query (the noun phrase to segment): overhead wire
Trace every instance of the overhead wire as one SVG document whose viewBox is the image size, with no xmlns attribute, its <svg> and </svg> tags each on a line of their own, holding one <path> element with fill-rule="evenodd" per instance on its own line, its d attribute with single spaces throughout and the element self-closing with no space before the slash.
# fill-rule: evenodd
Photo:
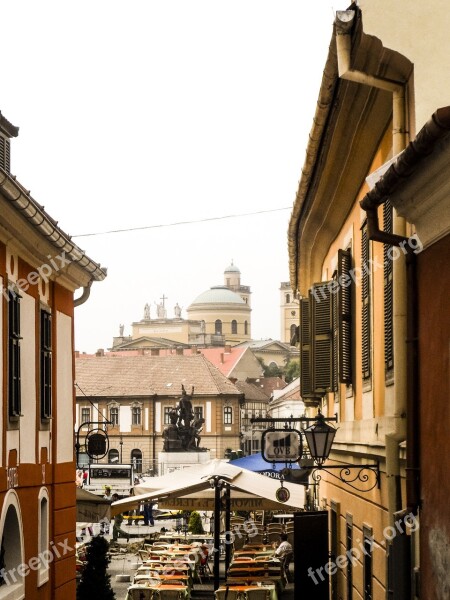
<svg viewBox="0 0 450 600">
<path fill-rule="evenodd" d="M 72 238 L 81 237 L 88 237 L 93 236 L 136 231 L 143 230 L 176 226 L 216 221 L 247 216 L 277 212 L 292 209 L 292 206 L 280 208 L 256 211 L 246 213 L 242 213 L 218 216 L 219 217 L 213 217 L 168 223 L 158 224 L 143 226 L 119 229 L 71 235 Z"/>
</svg>

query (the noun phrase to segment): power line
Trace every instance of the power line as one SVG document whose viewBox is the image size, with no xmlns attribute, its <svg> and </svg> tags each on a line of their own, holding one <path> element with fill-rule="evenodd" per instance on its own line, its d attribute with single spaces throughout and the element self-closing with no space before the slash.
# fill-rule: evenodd
<svg viewBox="0 0 450 600">
<path fill-rule="evenodd" d="M 213 217 L 194 220 L 176 222 L 164 224 L 159 224 L 137 227 L 88 233 L 73 235 L 72 238 L 93 236 L 135 231 L 158 228 L 162 228 L 175 226 L 192 224 L 229 219 L 275 212 L 287 210 L 291 210 L 293 207 L 285 207 L 273 209 L 263 210 L 252 212 L 235 214 L 225 215 L 217 217 Z"/>
</svg>

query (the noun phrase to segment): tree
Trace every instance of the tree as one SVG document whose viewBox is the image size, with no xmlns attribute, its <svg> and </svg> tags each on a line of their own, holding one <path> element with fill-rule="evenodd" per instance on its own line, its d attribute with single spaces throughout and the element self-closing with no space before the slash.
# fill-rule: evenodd
<svg viewBox="0 0 450 600">
<path fill-rule="evenodd" d="M 188 527 L 189 531 L 194 534 L 204 534 L 204 531 L 200 514 L 196 511 L 192 511 L 190 517 Z"/>
<path fill-rule="evenodd" d="M 295 359 L 292 360 L 289 360 L 285 368 L 285 379 L 287 383 L 289 383 L 300 376 L 300 367 L 299 360 Z"/>
<path fill-rule="evenodd" d="M 86 557 L 87 563 L 83 569 L 80 583 L 77 588 L 77 600 L 115 600 L 116 596 L 111 587 L 110 576 L 107 571 L 110 559 L 107 554 L 109 547 L 107 540 L 101 536 L 94 536 L 91 540 L 86 549 Z"/>
</svg>

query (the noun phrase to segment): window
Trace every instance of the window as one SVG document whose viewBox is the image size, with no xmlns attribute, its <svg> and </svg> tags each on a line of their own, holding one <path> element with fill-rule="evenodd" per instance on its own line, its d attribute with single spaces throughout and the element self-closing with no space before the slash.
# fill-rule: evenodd
<svg viewBox="0 0 450 600">
<path fill-rule="evenodd" d="M 142 472 L 142 452 L 138 449 L 133 449 L 131 453 L 131 462 L 134 468 L 135 472 L 139 472 L 138 473 Z"/>
<path fill-rule="evenodd" d="M 224 409 L 224 424 L 227 425 L 231 425 L 232 423 L 232 407 L 228 406 L 225 406 Z"/>
<path fill-rule="evenodd" d="M 20 333 L 20 297 L 13 289 L 8 289 L 8 404 L 9 418 L 12 420 L 17 420 L 21 412 L 21 385 L 20 370 L 21 366 L 20 361 L 20 342 L 21 338 Z"/>
<path fill-rule="evenodd" d="M 194 418 L 197 419 L 203 419 L 203 406 L 196 406 L 193 408 L 194 414 Z"/>
<path fill-rule="evenodd" d="M 289 304 L 291 300 L 290 299 L 290 294 L 286 294 L 285 300 L 287 305 L 288 304 Z"/>
<path fill-rule="evenodd" d="M 231 325 L 231 333 L 233 334 L 237 334 L 237 322 L 236 320 L 232 320 Z"/>
<path fill-rule="evenodd" d="M 141 425 L 141 408 L 138 406 L 133 406 L 132 409 L 132 425 Z"/>
<path fill-rule="evenodd" d="M 18 496 L 14 490 L 9 490 L 3 499 L 0 521 L 3 525 L 3 530 L 1 533 L 1 545 L 0 562 L 2 566 L 0 573 L 0 598 L 25 598 L 25 584 L 24 575 L 22 570 L 16 568 L 24 562 L 24 534 L 20 506 Z M 10 575 L 14 573 L 14 578 Z"/>
<path fill-rule="evenodd" d="M 90 418 L 91 411 L 89 407 L 82 407 L 81 410 L 81 424 L 92 421 L 91 420 L 91 416 Z"/>
<path fill-rule="evenodd" d="M 363 590 L 364 594 L 363 596 L 364 600 L 372 600 L 373 597 L 372 592 L 372 575 L 373 565 L 372 560 L 373 544 L 372 533 L 370 529 L 364 526 L 363 529 L 363 550 L 364 554 L 363 563 L 363 582 L 364 588 Z"/>
<path fill-rule="evenodd" d="M 369 246 L 369 240 L 368 236 L 367 223 L 362 226 L 361 235 L 361 270 L 362 268 L 361 283 L 362 311 L 361 320 L 362 318 L 362 374 L 363 380 L 368 380 L 371 376 L 371 337 L 370 326 L 371 316 L 370 293 Z"/>
<path fill-rule="evenodd" d="M 351 516 L 347 514 L 346 533 L 346 551 L 347 556 L 351 557 L 353 552 L 353 524 Z M 348 560 L 346 570 L 346 588 L 347 592 L 346 596 L 347 600 L 351 600 L 353 597 L 353 564 L 352 560 Z"/>
<path fill-rule="evenodd" d="M 116 449 L 110 449 L 108 453 L 108 462 L 111 463 L 115 462 L 119 462 L 119 451 Z"/>
<path fill-rule="evenodd" d="M 40 315 L 40 408 L 41 420 L 50 419 L 52 415 L 52 347 L 51 314 L 47 311 L 41 308 Z"/>
<path fill-rule="evenodd" d="M 385 244 L 383 248 L 384 260 L 384 320 L 385 342 L 385 371 L 387 375 L 391 375 L 394 364 L 393 319 L 393 261 L 389 254 L 390 246 Z M 383 212 L 384 232 L 393 233 L 393 208 L 389 199 L 383 205 Z"/>
<path fill-rule="evenodd" d="M 215 334 L 218 335 L 222 335 L 222 321 L 218 319 L 215 322 Z"/>
<path fill-rule="evenodd" d="M 350 251 L 339 250 L 338 255 L 338 294 L 336 295 L 337 305 L 337 311 L 338 343 L 338 379 L 340 383 L 352 384 L 352 296 L 353 290 L 351 274 L 352 257 Z"/>
<path fill-rule="evenodd" d="M 246 320 L 244 323 L 244 334 L 247 335 L 248 335 L 248 323 Z"/>
<path fill-rule="evenodd" d="M 48 552 L 49 548 L 49 501 L 47 489 L 42 488 L 39 495 L 38 522 L 38 556 L 42 556 L 42 553 Z M 38 573 L 38 584 L 39 586 L 49 580 L 49 565 L 45 561 L 41 561 Z"/>
<path fill-rule="evenodd" d="M 109 419 L 113 427 L 114 426 L 118 426 L 119 424 L 119 407 L 114 406 L 110 408 Z"/>
<path fill-rule="evenodd" d="M 174 409 L 172 408 L 174 407 L 164 407 L 164 424 L 166 425 L 171 424 L 171 414 Z"/>
</svg>

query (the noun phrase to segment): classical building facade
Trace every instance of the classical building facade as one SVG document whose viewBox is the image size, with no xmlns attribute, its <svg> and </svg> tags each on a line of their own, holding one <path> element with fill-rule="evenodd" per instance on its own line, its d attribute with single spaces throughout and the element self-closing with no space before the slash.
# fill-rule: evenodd
<svg viewBox="0 0 450 600">
<path fill-rule="evenodd" d="M 426 598 L 441 599 L 448 597 L 450 579 L 442 559 L 450 547 L 449 466 L 440 449 L 446 447 L 450 423 L 448 401 L 449 328 L 448 291 L 450 213 L 448 168 L 450 136 L 449 80 L 446 76 L 450 18 L 445 1 L 437 0 L 429 12 L 418 2 L 360 2 L 337 14 L 310 140 L 289 228 L 291 288 L 301 295 L 300 308 L 301 396 L 331 418 L 336 413 L 340 422 L 328 464 L 380 464 L 380 481 L 371 491 L 361 492 L 324 472 L 320 486 L 320 506 L 329 509 L 330 555 L 340 557 L 358 547 L 354 560 L 331 563 L 331 598 L 396 599 Z M 328 598 L 328 578 L 323 578 L 324 597 Z M 435 51 L 430 61 L 430 38 Z"/>
<path fill-rule="evenodd" d="M 234 345 L 251 338 L 251 288 L 240 284 L 240 271 L 233 263 L 224 270 L 224 284 L 212 287 L 198 296 L 187 309 L 187 319 L 182 317 L 182 309 L 177 303 L 173 309 L 173 316 L 169 316 L 164 295 L 154 307 L 147 303 L 144 308 L 142 319 L 132 323 L 132 335 L 124 335 L 124 326 L 120 325 L 119 336 L 114 337 L 111 350 L 132 350 L 138 348 L 171 348 L 187 346 L 215 346 Z"/>
<path fill-rule="evenodd" d="M 176 408 L 182 393 L 182 385 L 189 392 L 194 388 L 192 404 L 195 417 L 205 420 L 201 434 L 201 446 L 211 451 L 211 458 L 224 458 L 226 449 L 240 449 L 240 406 L 243 396 L 230 380 L 217 369 L 201 354 L 159 356 L 145 355 L 122 355 L 80 357 L 76 359 L 76 374 L 77 404 L 76 417 L 77 427 L 87 421 L 110 421 L 107 427 L 110 444 L 109 454 L 101 461 L 119 460 L 124 463 L 134 463 L 137 470 L 156 474 L 159 453 L 163 451 L 164 440 L 163 436 L 164 428 L 171 423 L 171 411 Z"/>
<path fill-rule="evenodd" d="M 104 278 L 107 273 L 79 249 L 12 174 L 10 168 L 11 140 L 19 131 L 0 114 L 0 300 L 1 363 L 0 392 L 2 398 L 0 458 L 1 471 L 0 482 L 0 598 L 32 598 L 38 600 L 59 600 L 76 597 L 75 512 L 74 413 L 75 401 L 73 388 L 74 354 L 73 344 L 74 308 L 88 297 L 91 284 Z M 82 296 L 74 302 L 74 292 L 79 288 L 84 288 Z M 48 562 L 35 557 L 49 556 Z"/>
</svg>

